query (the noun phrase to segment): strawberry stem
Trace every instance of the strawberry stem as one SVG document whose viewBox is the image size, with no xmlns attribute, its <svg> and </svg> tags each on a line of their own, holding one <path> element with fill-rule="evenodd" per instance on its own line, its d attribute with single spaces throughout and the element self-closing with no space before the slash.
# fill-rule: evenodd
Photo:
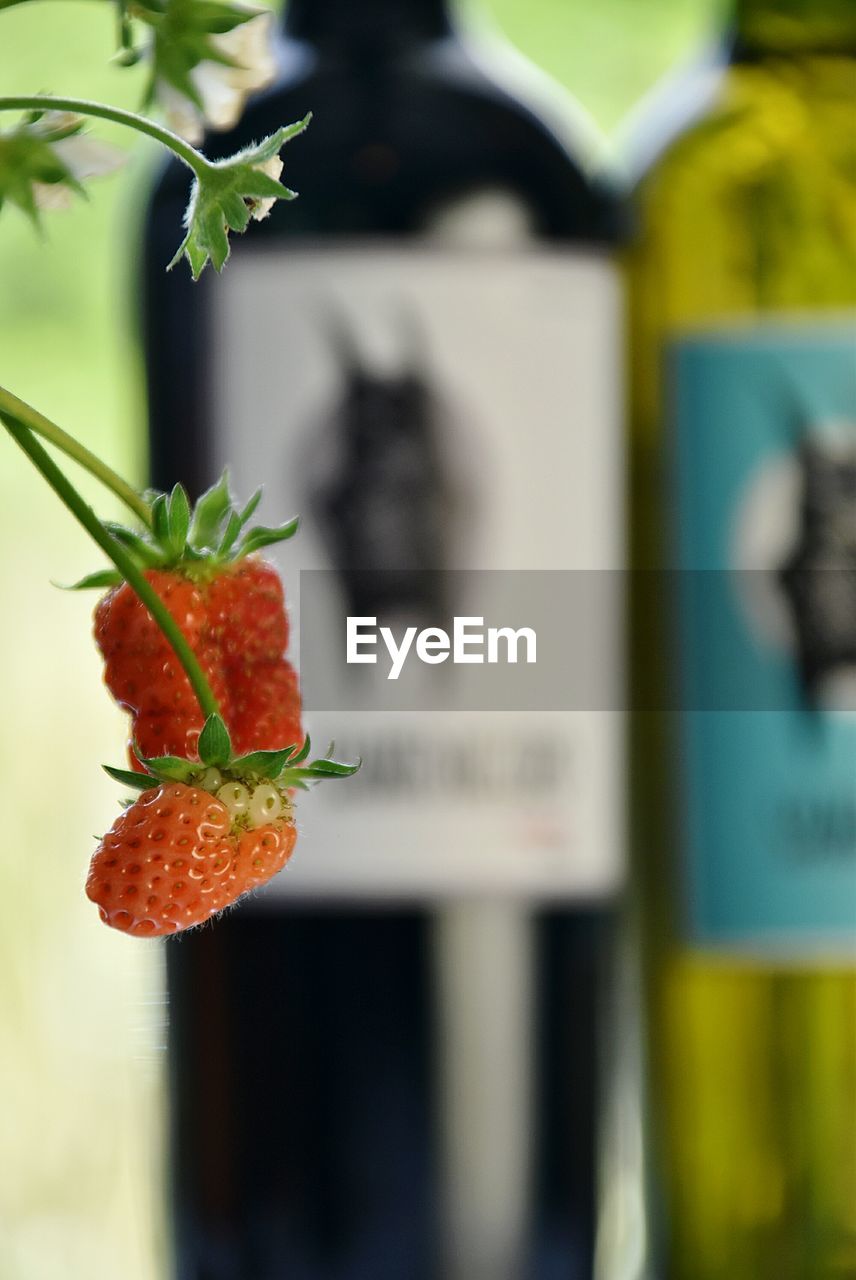
<svg viewBox="0 0 856 1280">
<path fill-rule="evenodd" d="M 187 675 L 205 718 L 219 714 L 218 703 L 182 631 L 160 598 L 126 550 L 104 527 L 99 519 L 35 437 L 28 424 L 0 406 L 0 418 L 15 441 L 27 455 L 64 504 L 106 554 L 147 609 L 171 646 Z"/>
<path fill-rule="evenodd" d="M 10 110 L 35 111 L 65 111 L 85 116 L 98 118 L 127 127 L 153 138 L 171 151 L 180 159 L 199 177 L 211 169 L 211 165 L 204 155 L 173 132 L 138 114 L 89 100 L 48 95 L 0 96 L 0 111 Z"/>
<path fill-rule="evenodd" d="M 33 432 L 43 437 L 70 457 L 114 493 L 147 527 L 151 527 L 151 508 L 133 487 L 86 447 L 50 420 L 0 385 L 0 413 L 6 414 L 23 423 Z"/>
</svg>

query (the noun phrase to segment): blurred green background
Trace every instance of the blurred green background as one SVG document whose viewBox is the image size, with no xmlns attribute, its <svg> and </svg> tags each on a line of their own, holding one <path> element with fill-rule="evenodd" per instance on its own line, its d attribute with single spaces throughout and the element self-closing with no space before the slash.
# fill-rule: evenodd
<svg viewBox="0 0 856 1280">
<path fill-rule="evenodd" d="M 165 1122 L 162 1087 L 166 1019 L 160 944 L 129 940 L 101 927 L 81 888 L 94 840 L 116 813 L 117 788 L 98 769 L 100 761 L 122 762 L 125 725 L 101 687 L 100 665 L 90 638 L 92 597 L 59 593 L 50 581 L 72 582 L 102 561 L 12 443 L 0 440 L 0 607 L 4 624 L 0 630 L 0 795 L 4 816 L 3 892 L 0 896 L 0 1150 L 0 1278 L 6 1280 L 159 1280 L 166 1272 L 161 1165 Z M 72 431 L 127 476 L 141 480 L 145 471 L 144 409 L 139 352 L 135 336 L 135 249 L 155 149 L 139 145 L 120 175 L 90 183 L 91 200 L 47 217 L 43 240 L 15 209 L 3 209 L 0 229 L 0 382 Z M 469 23 L 501 34 L 579 98 L 606 133 L 612 131 L 658 77 L 678 63 L 709 29 L 716 0 L 486 0 L 467 6 Z M 145 72 L 111 65 L 115 13 L 104 0 L 27 3 L 0 13 L 0 83 L 3 93 L 62 92 L 134 107 L 139 100 Z M 85 481 L 80 485 L 106 516 L 121 514 Z M 97 134 L 127 144 L 127 137 L 100 125 Z"/>
</svg>

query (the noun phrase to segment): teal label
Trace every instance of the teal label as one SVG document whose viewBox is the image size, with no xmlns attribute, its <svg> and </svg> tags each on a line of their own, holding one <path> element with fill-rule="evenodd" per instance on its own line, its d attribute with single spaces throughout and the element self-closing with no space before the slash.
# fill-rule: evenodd
<svg viewBox="0 0 856 1280">
<path fill-rule="evenodd" d="M 852 328 L 780 327 L 688 339 L 674 346 L 670 373 L 676 503 L 673 519 L 677 591 L 678 771 L 682 801 L 683 886 L 688 937 L 695 943 L 799 952 L 849 947 L 856 943 L 856 341 Z"/>
</svg>

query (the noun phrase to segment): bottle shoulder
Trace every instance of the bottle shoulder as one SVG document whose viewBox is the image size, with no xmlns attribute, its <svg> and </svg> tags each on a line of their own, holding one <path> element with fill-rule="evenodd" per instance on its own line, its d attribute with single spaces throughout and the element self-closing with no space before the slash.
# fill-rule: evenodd
<svg viewBox="0 0 856 1280">
<path fill-rule="evenodd" d="M 304 234 L 309 231 L 417 233 L 430 207 L 482 190 L 503 190 L 527 205 L 536 232 L 547 235 L 577 235 L 609 240 L 617 222 L 609 178 L 594 178 L 596 151 L 590 132 L 570 111 L 542 112 L 539 101 L 527 101 L 493 75 L 489 60 L 475 56 L 462 40 L 431 41 L 377 67 L 361 67 L 288 44 L 280 52 L 281 77 L 277 85 L 253 101 L 237 129 L 226 135 L 212 135 L 205 144 L 209 155 L 225 155 L 311 110 L 314 117 L 309 131 L 286 150 L 284 180 L 300 192 L 300 200 L 255 230 L 255 234 Z M 178 189 L 186 190 L 186 176 L 168 165 L 158 181 L 153 203 L 175 200 Z"/>
<path fill-rule="evenodd" d="M 652 130 L 638 149 L 639 157 L 632 174 L 637 199 L 642 202 L 675 196 L 684 189 L 693 200 L 701 200 L 706 192 L 758 188 L 798 173 L 820 193 L 832 180 L 856 200 L 856 137 L 851 124 L 856 115 L 856 68 L 851 58 L 817 57 L 707 67 L 690 92 L 683 90 L 683 118 L 672 116 L 671 129 L 659 135 L 659 145 L 652 145 Z M 656 109 L 664 115 L 665 100 Z"/>
<path fill-rule="evenodd" d="M 840 60 L 799 60 L 735 65 L 724 70 L 709 108 L 670 140 L 633 189 L 633 246 L 628 256 L 635 329 L 650 336 L 690 323 L 720 323 L 735 316 L 774 312 L 793 314 L 809 309 L 851 309 L 856 297 L 856 138 L 850 122 L 856 115 L 856 79 Z"/>
</svg>

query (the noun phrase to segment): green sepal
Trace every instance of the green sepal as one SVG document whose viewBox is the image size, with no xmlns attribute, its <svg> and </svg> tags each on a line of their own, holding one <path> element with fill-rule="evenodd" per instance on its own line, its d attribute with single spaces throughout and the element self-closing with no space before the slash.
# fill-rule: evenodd
<svg viewBox="0 0 856 1280">
<path fill-rule="evenodd" d="M 52 583 L 60 589 L 71 591 L 83 590 L 93 588 L 111 588 L 122 583 L 123 579 L 121 574 L 116 570 L 104 569 L 87 575 L 73 584 Z"/>
<path fill-rule="evenodd" d="M 85 121 L 79 117 L 73 117 L 68 121 L 44 110 L 27 112 L 21 122 L 9 131 L 0 131 L 0 209 L 6 202 L 16 205 L 31 221 L 37 229 L 41 229 L 39 210 L 40 188 L 63 186 L 85 198 L 87 192 L 53 145 L 81 132 Z"/>
<path fill-rule="evenodd" d="M 214 713 L 207 718 L 199 739 L 198 748 L 200 759 L 203 765 L 211 767 L 226 767 L 231 761 L 231 742 L 227 727 L 221 717 Z"/>
<path fill-rule="evenodd" d="M 233 761 L 230 767 L 236 773 L 258 774 L 273 779 L 279 779 L 285 770 L 298 765 L 307 758 L 311 747 L 311 740 L 307 733 L 302 744 L 293 744 L 281 749 L 256 751 Z"/>
<path fill-rule="evenodd" d="M 184 218 L 186 235 L 166 269 L 171 269 L 186 255 L 193 277 L 196 281 L 209 261 L 220 272 L 229 256 L 229 231 L 244 232 L 253 214 L 258 215 L 263 200 L 293 200 L 297 195 L 264 170 L 264 164 L 275 157 L 283 146 L 306 128 L 311 117 L 307 115 L 303 120 L 280 129 L 257 145 L 251 146 L 225 159 L 206 163 L 205 168 L 197 172 Z M 193 99 L 192 81 L 178 83 L 175 77 L 169 77 L 180 91 Z"/>
<path fill-rule="evenodd" d="M 295 746 L 290 746 L 283 749 L 275 750 L 259 750 L 234 760 L 229 767 L 237 775 L 251 774 L 271 779 L 278 778 L 287 764 L 294 758 Z"/>
<path fill-rule="evenodd" d="M 162 757 L 151 758 L 139 757 L 149 772 L 161 780 L 188 783 L 199 770 L 198 764 L 176 756 L 167 755 Z"/>
<path fill-rule="evenodd" d="M 255 512 L 259 504 L 263 494 L 263 489 L 259 487 L 244 507 L 239 516 L 240 522 L 242 527 L 246 524 Z"/>
<path fill-rule="evenodd" d="M 338 777 L 346 777 L 351 776 L 357 772 L 361 766 L 361 759 L 352 765 L 328 759 L 320 759 L 300 768 L 301 776 L 317 778 Z"/>
<path fill-rule="evenodd" d="M 112 536 L 128 550 L 132 552 L 135 558 L 143 567 L 152 568 L 160 566 L 164 560 L 163 555 L 142 535 L 116 522 L 110 521 L 104 521 L 104 526 Z"/>
<path fill-rule="evenodd" d="M 277 779 L 279 786 L 290 787 L 306 790 L 309 783 L 337 778 L 349 777 L 356 773 L 361 766 L 360 758 L 352 765 L 326 758 L 317 759 L 305 765 L 295 767 L 293 763 L 286 766 Z"/>
<path fill-rule="evenodd" d="M 273 158 L 291 140 L 305 131 L 312 119 L 312 114 L 310 111 L 304 118 L 289 125 L 280 127 L 274 134 L 270 135 L 260 143 L 250 147 L 239 153 L 240 157 L 245 160 L 251 160 L 255 163 L 263 162 Z"/>
<path fill-rule="evenodd" d="M 118 50 L 109 61 L 123 68 L 129 68 L 137 65 L 146 58 L 146 51 L 144 48 L 124 47 Z"/>
<path fill-rule="evenodd" d="M 157 784 L 158 779 L 150 775 L 117 768 L 107 765 L 101 765 L 105 772 L 113 779 L 122 784 L 142 791 L 151 789 Z"/>
<path fill-rule="evenodd" d="M 260 549 L 289 539 L 294 536 L 299 526 L 299 517 L 295 517 L 281 526 L 274 528 L 258 526 L 248 532 L 238 545 L 238 553 L 242 556 L 250 554 Z"/>
<path fill-rule="evenodd" d="M 211 37 L 224 34 L 258 16 L 260 10 L 218 0 L 138 0 L 133 6 L 133 17 L 152 28 L 145 55 L 152 68 L 150 80 L 145 97 L 145 105 L 150 105 L 156 96 L 161 82 L 167 82 L 173 89 L 193 102 L 201 112 L 205 104 L 193 78 L 193 72 L 202 63 L 208 62 L 237 67 L 237 61 L 225 53 Z M 129 41 L 130 37 L 121 41 L 124 47 Z"/>
<path fill-rule="evenodd" d="M 293 766 L 301 764 L 308 756 L 311 749 L 311 739 L 307 733 L 302 746 L 298 752 L 289 760 L 289 764 Z"/>
<path fill-rule="evenodd" d="M 263 548 L 292 538 L 300 525 L 296 517 L 277 527 L 257 526 L 246 528 L 261 500 L 264 490 L 258 489 L 240 510 L 230 491 L 228 474 L 225 470 L 219 480 L 203 494 L 192 509 L 184 485 L 177 484 L 169 494 L 148 489 L 141 495 L 150 510 L 149 528 L 141 531 L 107 520 L 103 525 L 131 556 L 141 570 L 157 569 L 182 573 L 192 581 L 205 584 L 225 566 L 233 564 Z M 118 579 L 91 575 L 82 582 L 93 587 L 115 585 Z"/>
<path fill-rule="evenodd" d="M 199 550 L 215 548 L 219 540 L 221 524 L 232 506 L 232 499 L 229 487 L 228 471 L 224 470 L 223 474 L 216 484 L 207 490 L 197 501 L 190 526 L 189 539 L 190 545 Z"/>
<path fill-rule="evenodd" d="M 239 514 L 232 509 L 230 514 L 219 545 L 217 549 L 217 554 L 220 559 L 226 559 L 235 544 L 242 527 Z"/>
<path fill-rule="evenodd" d="M 167 494 L 159 493 L 154 500 L 151 507 L 153 533 L 157 541 L 167 547 L 170 543 L 170 536 L 168 502 Z"/>
<path fill-rule="evenodd" d="M 170 550 L 176 557 L 180 557 L 184 550 L 187 540 L 191 517 L 190 506 L 187 494 L 182 484 L 178 483 L 174 486 L 168 501 L 167 514 Z"/>
</svg>

